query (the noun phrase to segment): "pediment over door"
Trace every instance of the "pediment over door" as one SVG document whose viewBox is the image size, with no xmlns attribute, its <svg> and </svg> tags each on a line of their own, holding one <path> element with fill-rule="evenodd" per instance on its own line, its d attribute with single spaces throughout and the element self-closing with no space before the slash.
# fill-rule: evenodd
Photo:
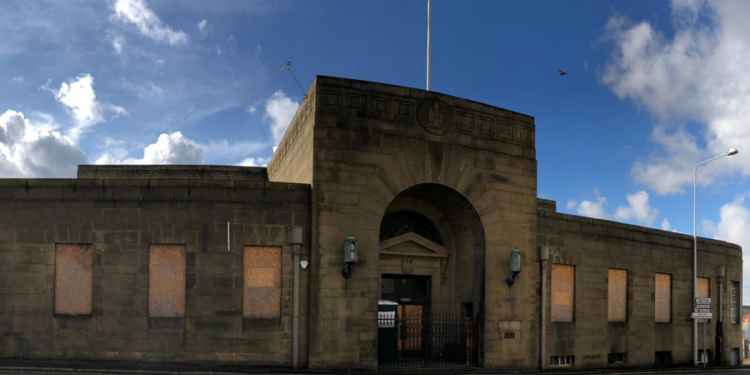
<svg viewBox="0 0 750 375">
<path fill-rule="evenodd" d="M 448 250 L 441 245 L 423 237 L 413 232 L 408 232 L 381 242 L 380 255 L 384 255 L 412 257 L 420 257 L 445 259 L 449 257 Z"/>
</svg>

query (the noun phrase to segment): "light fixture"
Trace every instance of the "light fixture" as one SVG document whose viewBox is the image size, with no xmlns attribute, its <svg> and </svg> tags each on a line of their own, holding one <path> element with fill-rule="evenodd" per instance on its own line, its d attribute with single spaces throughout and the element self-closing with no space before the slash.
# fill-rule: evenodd
<svg viewBox="0 0 750 375">
<path fill-rule="evenodd" d="M 517 248 L 513 248 L 511 252 L 510 262 L 509 266 L 510 270 L 510 276 L 506 277 L 506 282 L 509 287 L 513 285 L 513 284 L 517 278 L 521 271 L 521 251 Z"/>
<path fill-rule="evenodd" d="M 348 236 L 344 239 L 343 246 L 343 259 L 344 263 L 342 271 L 342 276 L 347 279 L 351 276 L 353 265 L 357 263 L 358 259 L 357 250 L 357 239 L 353 236 Z"/>
</svg>

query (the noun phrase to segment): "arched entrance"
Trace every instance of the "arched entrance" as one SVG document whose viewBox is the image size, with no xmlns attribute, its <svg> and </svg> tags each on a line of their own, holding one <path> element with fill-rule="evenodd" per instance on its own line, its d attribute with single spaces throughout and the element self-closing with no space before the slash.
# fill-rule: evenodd
<svg viewBox="0 0 750 375">
<path fill-rule="evenodd" d="M 481 362 L 481 322 L 483 318 L 484 274 L 484 230 L 478 214 L 467 199 L 451 188 L 437 184 L 420 184 L 407 189 L 396 196 L 385 211 L 380 227 L 379 267 L 381 298 L 379 309 L 379 358 L 381 366 L 392 366 L 475 365 Z"/>
</svg>

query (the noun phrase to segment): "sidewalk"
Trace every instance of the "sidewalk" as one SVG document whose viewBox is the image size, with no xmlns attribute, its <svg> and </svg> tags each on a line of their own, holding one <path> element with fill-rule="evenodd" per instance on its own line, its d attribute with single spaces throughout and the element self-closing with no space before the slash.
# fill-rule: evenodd
<svg viewBox="0 0 750 375">
<path fill-rule="evenodd" d="M 585 374 L 590 375 L 599 374 L 622 375 L 649 374 L 690 374 L 694 373 L 709 374 L 750 374 L 750 360 L 745 363 L 749 367 L 729 368 L 711 368 L 703 369 L 687 368 L 647 369 L 592 369 L 572 370 L 560 369 L 539 371 L 535 370 L 513 370 L 469 368 L 375 370 L 350 369 L 332 370 L 312 370 L 308 369 L 296 370 L 289 368 L 246 366 L 235 364 L 227 364 L 206 362 L 188 363 L 113 361 L 51 360 L 20 360 L 0 359 L 0 374 L 22 374 L 45 375 L 60 374 L 93 375 L 202 375 L 272 374 L 277 375 L 370 374 L 414 375 L 431 374 L 510 374 L 524 375 L 541 374 L 546 375 L 561 374 Z"/>
</svg>

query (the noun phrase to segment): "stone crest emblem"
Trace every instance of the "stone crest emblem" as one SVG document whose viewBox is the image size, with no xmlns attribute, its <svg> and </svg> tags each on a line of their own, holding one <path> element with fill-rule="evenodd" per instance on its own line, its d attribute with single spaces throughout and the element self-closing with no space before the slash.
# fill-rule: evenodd
<svg viewBox="0 0 750 375">
<path fill-rule="evenodd" d="M 427 98 L 419 103 L 417 110 L 417 122 L 429 133 L 437 135 L 443 135 L 448 131 L 449 118 L 449 107 L 436 98 Z"/>
</svg>

